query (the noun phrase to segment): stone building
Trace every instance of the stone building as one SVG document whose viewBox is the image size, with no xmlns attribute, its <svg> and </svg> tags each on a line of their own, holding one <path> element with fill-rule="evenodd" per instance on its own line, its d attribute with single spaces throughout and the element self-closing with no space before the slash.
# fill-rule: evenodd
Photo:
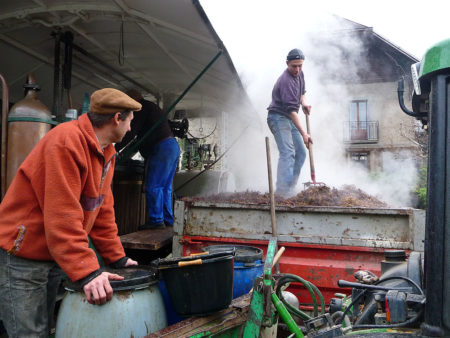
<svg viewBox="0 0 450 338">
<path fill-rule="evenodd" d="M 320 35 L 316 40 L 316 53 L 309 58 L 317 65 L 322 65 L 329 62 L 329 55 L 323 53 L 324 49 L 331 50 L 336 57 L 335 63 L 340 66 L 324 67 L 326 74 L 322 74 L 321 80 L 328 90 L 327 105 L 333 105 L 339 118 L 337 122 L 341 128 L 339 138 L 342 142 L 346 155 L 349 160 L 358 162 L 372 172 L 383 171 L 384 164 L 388 158 L 417 157 L 419 150 L 416 139 L 422 130 L 415 120 L 402 112 L 398 104 L 397 87 L 397 81 L 402 77 L 407 81 L 406 92 L 412 93 L 412 83 L 409 75 L 411 65 L 419 61 L 416 58 L 375 32 L 372 28 L 341 18 L 336 18 L 339 28 Z M 339 93 L 334 95 L 329 93 Z"/>
</svg>

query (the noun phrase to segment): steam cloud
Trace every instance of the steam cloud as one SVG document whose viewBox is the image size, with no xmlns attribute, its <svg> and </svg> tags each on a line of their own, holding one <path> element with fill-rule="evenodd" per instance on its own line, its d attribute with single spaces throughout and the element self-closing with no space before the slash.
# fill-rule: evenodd
<svg viewBox="0 0 450 338">
<path fill-rule="evenodd" d="M 310 118 L 314 148 L 316 179 L 328 185 L 338 188 L 346 184 L 352 184 L 365 191 L 396 207 L 406 207 L 412 204 L 410 192 L 417 182 L 417 169 L 410 153 L 404 152 L 395 156 L 389 152 L 382 153 L 382 174 L 370 174 L 358 164 L 347 159 L 343 139 L 343 121 L 348 121 L 349 101 L 356 99 L 363 99 L 364 94 L 358 95 L 354 87 L 341 85 L 328 81 L 330 76 L 341 76 L 357 80 L 357 69 L 367 62 L 365 50 L 361 41 L 343 34 L 349 27 L 336 17 L 322 12 L 309 10 L 307 15 L 303 14 L 298 1 L 258 1 L 259 10 L 251 9 L 247 1 L 241 2 L 243 10 L 233 13 L 233 23 L 229 22 L 230 17 L 225 15 L 210 18 L 228 50 L 258 114 L 251 119 L 249 128 L 227 157 L 227 167 L 234 177 L 237 191 L 250 190 L 268 192 L 266 155 L 264 136 L 269 136 L 271 144 L 273 180 L 275 185 L 278 153 L 274 139 L 266 124 L 267 108 L 270 103 L 273 85 L 286 66 L 284 61 L 288 51 L 293 48 L 301 48 L 306 56 L 303 70 L 305 75 L 308 103 L 313 106 Z M 234 139 L 249 121 L 233 117 L 228 120 L 232 123 L 228 128 L 230 139 Z M 295 191 L 300 192 L 303 188 L 303 183 L 310 181 L 309 160 L 307 156 Z M 220 26 L 233 24 L 236 29 L 220 31 Z M 369 120 L 379 118 L 369 109 Z M 302 123 L 306 129 L 303 113 L 301 113 Z M 326 32 L 327 39 L 318 40 Z"/>
</svg>

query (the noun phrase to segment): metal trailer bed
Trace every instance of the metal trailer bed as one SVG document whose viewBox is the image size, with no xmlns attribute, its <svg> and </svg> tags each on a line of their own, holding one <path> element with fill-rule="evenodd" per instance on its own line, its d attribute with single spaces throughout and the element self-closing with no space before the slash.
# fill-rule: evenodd
<svg viewBox="0 0 450 338">
<path fill-rule="evenodd" d="M 395 209 L 383 208 L 317 207 L 277 207 L 276 212 L 278 239 L 279 246 L 287 248 L 280 260 L 280 272 L 294 274 L 311 281 L 322 291 L 327 302 L 337 292 L 347 291 L 337 287 L 337 280 L 342 279 L 354 281 L 353 273 L 358 270 L 369 270 L 380 276 L 380 263 L 384 258 L 384 251 L 394 249 L 405 250 L 407 254 L 412 251 L 424 251 L 425 210 L 406 208 Z M 201 251 L 202 247 L 217 244 L 235 244 L 256 246 L 266 251 L 268 242 L 271 237 L 271 227 L 270 210 L 268 205 L 193 202 L 177 200 L 174 206 L 175 221 L 174 225 L 173 256 L 182 256 Z M 303 307 L 307 310 L 312 301 L 308 293 L 298 285 L 291 285 L 291 291 L 297 295 Z"/>
</svg>

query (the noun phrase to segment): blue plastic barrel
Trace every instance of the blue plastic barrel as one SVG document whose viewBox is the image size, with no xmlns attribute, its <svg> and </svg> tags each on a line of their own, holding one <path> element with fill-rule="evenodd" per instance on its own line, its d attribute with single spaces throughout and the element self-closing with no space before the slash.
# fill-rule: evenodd
<svg viewBox="0 0 450 338">
<path fill-rule="evenodd" d="M 163 279 L 159 281 L 158 285 L 164 302 L 166 313 L 167 318 L 168 326 L 170 326 L 181 321 L 185 319 L 177 314 L 174 309 L 173 305 L 172 305 L 165 281 Z"/>
<path fill-rule="evenodd" d="M 211 253 L 234 250 L 235 251 L 233 285 L 233 299 L 241 296 L 249 292 L 253 286 L 256 278 L 262 275 L 264 270 L 263 255 L 263 250 L 256 247 L 240 245 L 234 245 L 214 245 L 203 248 L 203 251 L 207 251 Z"/>
</svg>

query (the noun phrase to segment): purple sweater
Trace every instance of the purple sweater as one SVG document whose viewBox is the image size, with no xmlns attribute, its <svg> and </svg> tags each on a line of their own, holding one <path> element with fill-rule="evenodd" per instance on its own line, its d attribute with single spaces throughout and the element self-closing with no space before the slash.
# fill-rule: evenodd
<svg viewBox="0 0 450 338">
<path fill-rule="evenodd" d="M 305 82 L 303 72 L 300 72 L 297 77 L 292 76 L 290 72 L 286 69 L 281 75 L 278 79 L 274 86 L 272 93 L 272 101 L 269 107 L 267 108 L 269 112 L 280 113 L 278 114 L 289 115 L 293 111 L 298 112 L 300 105 L 300 100 L 302 95 L 306 93 L 305 86 Z"/>
</svg>

